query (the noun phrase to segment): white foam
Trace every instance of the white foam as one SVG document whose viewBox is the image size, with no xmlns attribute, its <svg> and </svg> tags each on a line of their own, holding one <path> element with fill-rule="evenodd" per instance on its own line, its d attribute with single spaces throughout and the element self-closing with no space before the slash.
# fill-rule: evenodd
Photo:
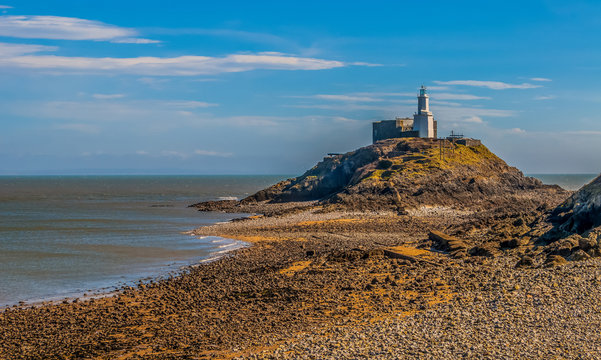
<svg viewBox="0 0 601 360">
<path fill-rule="evenodd" d="M 233 196 L 225 196 L 221 197 L 218 197 L 219 200 L 237 200 L 240 198 Z"/>
</svg>

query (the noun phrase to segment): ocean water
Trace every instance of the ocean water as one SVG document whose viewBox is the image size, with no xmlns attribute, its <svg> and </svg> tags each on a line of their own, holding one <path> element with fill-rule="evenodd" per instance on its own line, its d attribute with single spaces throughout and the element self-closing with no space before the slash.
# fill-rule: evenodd
<svg viewBox="0 0 601 360">
<path fill-rule="evenodd" d="M 558 185 L 567 190 L 571 190 L 573 191 L 577 190 L 598 176 L 600 174 L 525 174 L 528 176 L 534 177 L 539 179 L 545 184 L 554 185 Z"/>
<path fill-rule="evenodd" d="M 240 246 L 240 242 L 214 237 L 199 238 L 182 233 L 200 226 L 228 220 L 243 214 L 202 213 L 186 206 L 200 201 L 224 198 L 242 198 L 286 177 L 280 176 L 50 176 L 46 177 L 0 177 L 0 307 L 23 301 L 29 302 L 58 299 L 111 290 L 123 285 L 133 284 L 141 279 L 164 276 L 178 271 L 181 267 Z"/>
</svg>

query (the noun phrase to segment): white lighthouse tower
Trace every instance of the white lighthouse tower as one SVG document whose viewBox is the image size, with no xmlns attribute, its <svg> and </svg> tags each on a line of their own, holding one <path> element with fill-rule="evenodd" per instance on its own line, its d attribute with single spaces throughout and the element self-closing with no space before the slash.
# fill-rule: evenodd
<svg viewBox="0 0 601 360">
<path fill-rule="evenodd" d="M 422 85 L 420 89 L 419 96 L 417 97 L 418 101 L 418 111 L 414 115 L 413 131 L 418 131 L 419 135 L 418 136 L 422 138 L 435 138 L 434 121 L 433 115 L 429 108 L 429 96 L 427 95 L 426 88 Z"/>
</svg>

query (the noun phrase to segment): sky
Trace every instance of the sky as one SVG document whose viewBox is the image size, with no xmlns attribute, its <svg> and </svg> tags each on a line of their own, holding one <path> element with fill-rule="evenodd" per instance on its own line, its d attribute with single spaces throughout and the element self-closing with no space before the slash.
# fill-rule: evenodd
<svg viewBox="0 0 601 360">
<path fill-rule="evenodd" d="M 348 152 L 371 143 L 371 122 L 409 116 L 416 112 L 418 87 L 427 85 L 439 136 L 455 131 L 480 140 L 504 160 L 526 173 L 601 173 L 601 1 L 378 1 L 136 1 L 75 1 L 0 0 L 0 175 L 63 174 L 301 174 L 330 152 Z"/>
</svg>

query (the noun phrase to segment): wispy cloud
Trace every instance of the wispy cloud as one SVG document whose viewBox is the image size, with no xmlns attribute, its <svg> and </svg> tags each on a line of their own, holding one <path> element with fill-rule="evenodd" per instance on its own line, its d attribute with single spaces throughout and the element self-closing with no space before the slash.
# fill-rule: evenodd
<svg viewBox="0 0 601 360">
<path fill-rule="evenodd" d="M 209 107 L 218 106 L 218 104 L 205 102 L 197 101 L 168 101 L 170 102 L 166 102 L 166 104 L 171 106 L 185 108 L 205 108 Z"/>
<path fill-rule="evenodd" d="M 471 116 L 462 120 L 463 122 L 470 123 L 480 124 L 484 122 L 482 118 L 478 116 Z"/>
<path fill-rule="evenodd" d="M 0 5 L 0 9 L 10 9 L 14 8 L 12 6 L 4 5 Z"/>
<path fill-rule="evenodd" d="M 122 43 L 137 43 L 141 44 L 154 43 L 159 41 L 147 39 L 138 38 L 138 32 L 133 29 L 124 28 L 96 21 L 78 18 L 54 16 L 6 16 L 0 16 L 0 36 L 19 38 L 38 39 L 81 40 L 108 41 Z"/>
<path fill-rule="evenodd" d="M 447 100 L 483 100 L 481 99 L 487 100 L 492 99 L 489 97 L 472 95 L 468 94 L 464 94 L 444 93 L 435 93 L 431 95 L 432 99 Z"/>
<path fill-rule="evenodd" d="M 98 99 L 103 100 L 116 99 L 125 97 L 125 95 L 123 94 L 93 94 L 92 97 Z"/>
<path fill-rule="evenodd" d="M 115 39 L 110 41 L 110 42 L 115 43 L 136 44 L 152 44 L 161 43 L 161 41 L 157 40 L 148 39 L 142 38 L 123 38 L 119 39 Z"/>
<path fill-rule="evenodd" d="M 537 96 L 533 98 L 536 100 L 549 100 L 554 99 L 557 97 L 554 95 L 545 95 L 541 96 Z"/>
<path fill-rule="evenodd" d="M 465 80 L 455 80 L 451 81 L 433 81 L 437 84 L 444 85 L 459 85 L 464 86 L 483 87 L 495 90 L 516 89 L 524 89 L 537 88 L 542 86 L 528 83 L 516 84 L 512 84 L 503 82 L 493 81 L 466 80 Z"/>
<path fill-rule="evenodd" d="M 349 95 L 339 94 L 316 94 L 318 95 L 300 96 L 291 96 L 294 98 L 316 99 L 325 100 L 348 102 L 378 102 L 384 100 L 368 96 Z"/>
<path fill-rule="evenodd" d="M 58 47 L 50 46 L 39 45 L 23 44 L 0 43 L 0 59 L 13 57 L 42 52 L 47 52 L 56 51 Z"/>
<path fill-rule="evenodd" d="M 540 77 L 532 77 L 534 78 L 530 78 L 530 80 L 535 81 L 544 82 L 548 82 L 552 81 L 552 79 Z"/>
<path fill-rule="evenodd" d="M 322 94 L 303 96 L 287 96 L 291 98 L 297 98 L 314 99 L 347 102 L 369 102 L 398 101 L 398 100 L 390 98 L 401 97 L 413 97 L 417 95 L 413 93 L 398 93 L 376 92 L 356 92 L 358 93 L 342 94 Z M 432 99 L 439 100 L 471 100 L 492 99 L 489 97 L 472 95 L 468 94 L 440 93 L 435 93 L 431 95 Z M 416 102 L 415 100 L 411 100 L 411 102 Z"/>
<path fill-rule="evenodd" d="M 232 153 L 226 152 L 221 152 L 209 150 L 200 150 L 198 149 L 193 152 L 195 155 L 206 156 L 226 157 L 229 157 L 233 155 Z"/>
<path fill-rule="evenodd" d="M 300 57 L 277 53 L 237 54 L 233 54 L 222 57 L 194 56 L 117 58 L 105 57 L 101 58 L 83 57 L 72 57 L 48 55 L 28 55 L 37 49 L 25 46 L 13 47 L 7 56 L 2 55 L 2 48 L 7 45 L 0 43 L 0 67 L 11 67 L 44 70 L 65 71 L 79 73 L 98 73 L 102 72 L 121 73 L 151 76 L 188 76 L 240 72 L 262 69 L 275 70 L 318 70 L 329 69 L 353 65 L 353 63 L 345 63 L 340 61 Z M 49 51 L 49 48 L 39 48 L 40 51 Z M 17 53 L 20 48 L 23 52 L 19 57 Z"/>
<path fill-rule="evenodd" d="M 396 92 L 355 92 L 357 93 L 353 93 L 353 95 L 362 96 L 383 97 L 413 97 L 417 95 L 416 93 L 406 92 L 400 92 L 402 93 Z"/>
</svg>

